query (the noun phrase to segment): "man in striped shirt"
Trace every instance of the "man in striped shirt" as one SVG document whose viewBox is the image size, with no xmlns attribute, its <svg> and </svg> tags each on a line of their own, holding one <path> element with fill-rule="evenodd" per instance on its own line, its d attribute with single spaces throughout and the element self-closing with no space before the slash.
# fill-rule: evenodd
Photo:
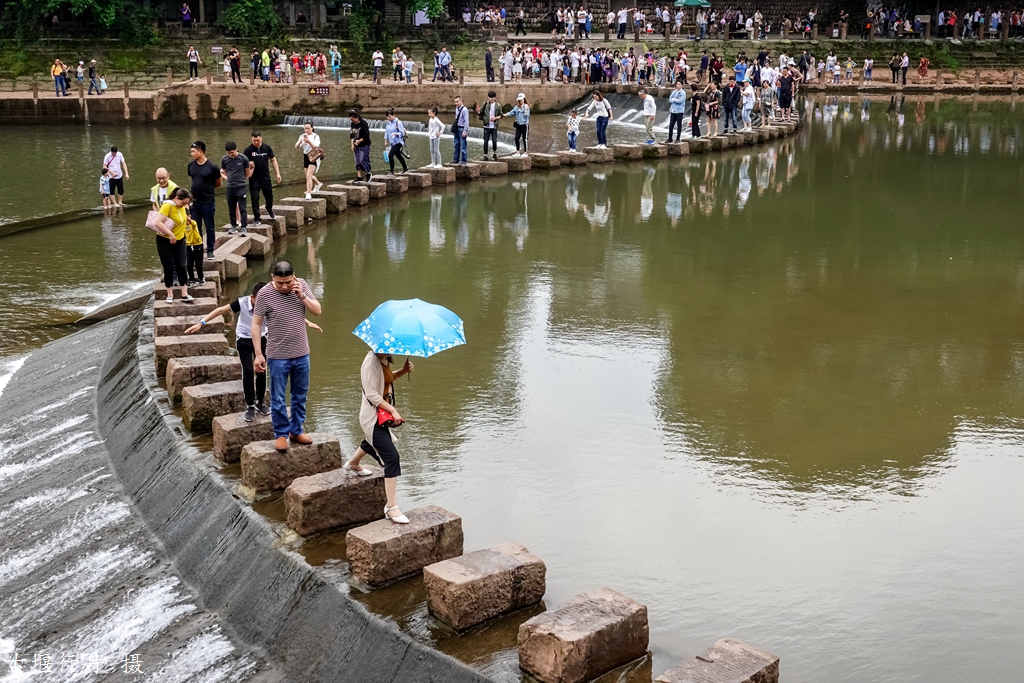
<svg viewBox="0 0 1024 683">
<path fill-rule="evenodd" d="M 269 369 L 271 389 L 271 411 L 276 451 L 287 451 L 289 439 L 294 443 L 311 444 L 313 439 L 303 432 L 309 381 L 309 348 L 306 330 L 305 314 L 307 310 L 317 316 L 323 311 L 305 280 L 295 277 L 292 263 L 280 260 L 272 266 L 272 286 L 262 288 L 257 294 L 252 317 L 253 338 L 259 338 L 265 319 L 267 324 L 267 347 L 265 359 L 259 347 L 255 347 L 254 369 L 258 373 Z M 291 418 L 287 412 L 285 398 L 285 386 L 290 380 Z"/>
</svg>

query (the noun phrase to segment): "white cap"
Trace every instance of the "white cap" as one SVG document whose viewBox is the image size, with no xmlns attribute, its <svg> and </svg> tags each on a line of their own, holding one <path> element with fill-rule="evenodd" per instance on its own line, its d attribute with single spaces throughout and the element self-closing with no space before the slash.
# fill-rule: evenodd
<svg viewBox="0 0 1024 683">
<path fill-rule="evenodd" d="M 519 100 L 525 100 L 525 94 L 521 93 L 519 93 L 516 99 Z"/>
<path fill-rule="evenodd" d="M 80 61 L 79 63 L 80 65 L 84 65 L 84 61 Z"/>
</svg>

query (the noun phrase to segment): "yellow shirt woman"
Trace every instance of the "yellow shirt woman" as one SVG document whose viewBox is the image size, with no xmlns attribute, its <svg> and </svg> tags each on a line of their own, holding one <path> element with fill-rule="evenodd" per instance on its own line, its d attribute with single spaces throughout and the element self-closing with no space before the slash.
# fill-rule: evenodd
<svg viewBox="0 0 1024 683">
<path fill-rule="evenodd" d="M 180 240 L 186 238 L 186 232 L 190 218 L 186 206 L 179 207 L 173 201 L 167 200 L 161 207 L 159 213 L 171 219 L 174 223 L 172 231 L 176 240 Z"/>
</svg>

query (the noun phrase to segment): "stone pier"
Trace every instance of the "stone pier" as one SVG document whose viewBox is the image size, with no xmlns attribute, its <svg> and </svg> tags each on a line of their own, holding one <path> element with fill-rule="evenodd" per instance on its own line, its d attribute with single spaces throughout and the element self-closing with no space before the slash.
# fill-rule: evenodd
<svg viewBox="0 0 1024 683">
<path fill-rule="evenodd" d="M 212 356 L 227 355 L 229 351 L 228 341 L 224 334 L 192 334 L 194 335 L 164 336 L 154 338 L 157 376 L 164 376 L 169 359 L 197 356 Z"/>
<path fill-rule="evenodd" d="M 532 158 L 528 155 L 510 155 L 508 156 L 499 157 L 499 161 L 506 163 L 509 173 L 522 173 L 532 170 Z"/>
<path fill-rule="evenodd" d="M 653 144 L 641 146 L 642 158 L 649 159 L 658 159 L 668 157 L 668 147 L 663 144 Z"/>
<path fill-rule="evenodd" d="M 558 154 L 534 153 L 530 153 L 529 157 L 531 161 L 532 168 L 537 169 L 552 169 L 560 167 L 560 159 Z"/>
<path fill-rule="evenodd" d="M 180 317 L 195 316 L 196 322 L 201 317 L 211 312 L 218 307 L 218 300 L 212 297 L 194 298 L 193 303 L 185 303 L 179 299 L 180 295 L 177 291 L 173 303 L 168 303 L 162 298 L 156 298 L 153 305 L 153 317 Z"/>
<path fill-rule="evenodd" d="M 326 212 L 336 214 L 346 211 L 348 205 L 346 192 L 342 191 L 334 191 L 322 189 L 312 193 L 312 197 L 326 200 Z"/>
<path fill-rule="evenodd" d="M 246 445 L 241 452 L 241 484 L 257 493 L 286 489 L 296 478 L 317 474 L 339 468 L 344 463 L 339 442 L 334 435 L 327 433 L 310 433 L 314 443 L 305 445 L 290 442 L 286 452 L 277 452 L 274 440 L 253 442 Z"/>
<path fill-rule="evenodd" d="M 429 187 L 432 185 L 432 179 L 430 173 L 425 173 L 410 171 L 403 175 L 409 179 L 409 185 L 410 189 Z"/>
<path fill-rule="evenodd" d="M 325 198 L 313 197 L 309 199 L 302 197 L 287 197 L 279 201 L 275 208 L 282 206 L 299 206 L 303 208 L 303 216 L 305 221 L 314 220 L 318 220 L 326 218 L 327 210 L 327 202 Z"/>
<path fill-rule="evenodd" d="M 242 449 L 251 442 L 272 440 L 274 432 L 270 416 L 257 414 L 255 420 L 251 422 L 244 421 L 244 412 L 237 412 L 214 417 L 212 421 L 213 443 L 214 455 L 225 463 L 239 462 Z"/>
<path fill-rule="evenodd" d="M 325 186 L 328 190 L 333 191 L 344 192 L 349 206 L 362 206 L 368 204 L 370 200 L 370 194 L 369 190 L 363 182 L 358 184 L 336 184 Z"/>
<path fill-rule="evenodd" d="M 640 145 L 632 144 L 615 144 L 612 146 L 614 157 L 615 159 L 628 161 L 642 159 L 642 150 Z"/>
<path fill-rule="evenodd" d="M 180 402 L 185 387 L 220 382 L 238 382 L 240 388 L 242 375 L 241 365 L 237 357 L 225 355 L 206 355 L 200 356 L 171 358 L 167 363 L 165 374 L 165 386 L 172 403 Z"/>
<path fill-rule="evenodd" d="M 501 161 L 482 161 L 480 162 L 476 162 L 480 169 L 480 176 L 494 176 L 508 174 L 508 163 Z"/>
<path fill-rule="evenodd" d="M 586 153 L 569 150 L 558 151 L 558 154 L 561 166 L 577 166 L 586 165 L 588 162 L 588 156 Z"/>
<path fill-rule="evenodd" d="M 678 666 L 657 677 L 654 683 L 778 683 L 780 658 L 767 652 L 733 639 L 724 638 L 692 659 L 684 661 Z"/>
<path fill-rule="evenodd" d="M 689 144 L 686 142 L 674 142 L 666 144 L 668 156 L 685 156 L 689 155 Z"/>
<path fill-rule="evenodd" d="M 389 194 L 399 194 L 407 192 L 409 189 L 409 178 L 404 175 L 388 175 L 382 177 L 386 187 L 386 192 Z"/>
<path fill-rule="evenodd" d="M 215 417 L 244 411 L 246 405 L 240 381 L 223 381 L 191 386 L 182 388 L 182 418 L 184 426 L 194 434 L 211 432 L 212 422 Z"/>
<path fill-rule="evenodd" d="M 203 316 L 169 316 L 154 318 L 154 335 L 158 337 L 184 335 L 186 329 L 198 323 Z M 203 334 L 223 334 L 225 330 L 225 322 L 223 316 L 218 315 L 201 328 Z"/>
<path fill-rule="evenodd" d="M 370 200 L 384 200 L 387 194 L 387 184 L 379 180 L 372 180 L 374 181 L 360 183 L 360 184 L 368 190 Z M 373 176 L 376 178 L 379 176 Z"/>
<path fill-rule="evenodd" d="M 275 205 L 275 213 L 277 217 L 284 219 L 287 232 L 297 232 L 305 227 L 305 214 L 303 206 L 291 204 L 280 203 Z"/>
<path fill-rule="evenodd" d="M 381 519 L 386 502 L 382 469 L 375 467 L 369 467 L 375 473 L 367 477 L 340 468 L 317 474 L 296 478 L 285 490 L 284 501 L 288 525 L 300 535 L 305 536 L 324 530 L 362 524 Z"/>
<path fill-rule="evenodd" d="M 611 163 L 614 159 L 614 150 L 611 148 L 602 148 L 594 146 L 585 148 L 584 151 L 587 156 L 589 164 L 600 163 Z"/>
<path fill-rule="evenodd" d="M 430 174 L 432 185 L 445 185 L 455 183 L 456 179 L 456 173 L 455 169 L 447 166 L 437 167 L 428 167 L 418 168 L 418 173 Z"/>
</svg>

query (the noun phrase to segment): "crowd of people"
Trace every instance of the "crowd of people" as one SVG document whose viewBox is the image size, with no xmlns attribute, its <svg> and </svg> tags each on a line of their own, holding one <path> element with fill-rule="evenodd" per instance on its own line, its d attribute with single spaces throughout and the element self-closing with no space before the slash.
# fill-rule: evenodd
<svg viewBox="0 0 1024 683">
<path fill-rule="evenodd" d="M 88 88 L 87 95 L 103 95 L 107 89 L 107 83 L 104 75 L 98 71 L 96 59 L 92 59 L 87 66 L 84 61 L 80 60 L 77 67 L 74 71 L 75 82 L 80 86 L 84 86 L 88 81 Z M 56 97 L 72 95 L 69 90 L 72 86 L 72 69 L 58 57 L 50 68 L 51 76 L 54 84 Z"/>
<path fill-rule="evenodd" d="M 322 49 L 301 51 L 293 49 L 289 55 L 287 50 L 276 45 L 268 46 L 261 50 L 255 46 L 251 48 L 243 77 L 242 53 L 236 46 L 232 46 L 221 60 L 225 80 L 230 79 L 234 83 L 243 83 L 249 78 L 266 83 L 296 83 L 307 81 L 312 83 L 341 82 L 342 55 L 336 44 L 330 44 L 326 53 Z M 194 46 L 189 46 L 187 56 L 190 78 L 198 78 L 198 66 L 203 63 Z"/>
</svg>

